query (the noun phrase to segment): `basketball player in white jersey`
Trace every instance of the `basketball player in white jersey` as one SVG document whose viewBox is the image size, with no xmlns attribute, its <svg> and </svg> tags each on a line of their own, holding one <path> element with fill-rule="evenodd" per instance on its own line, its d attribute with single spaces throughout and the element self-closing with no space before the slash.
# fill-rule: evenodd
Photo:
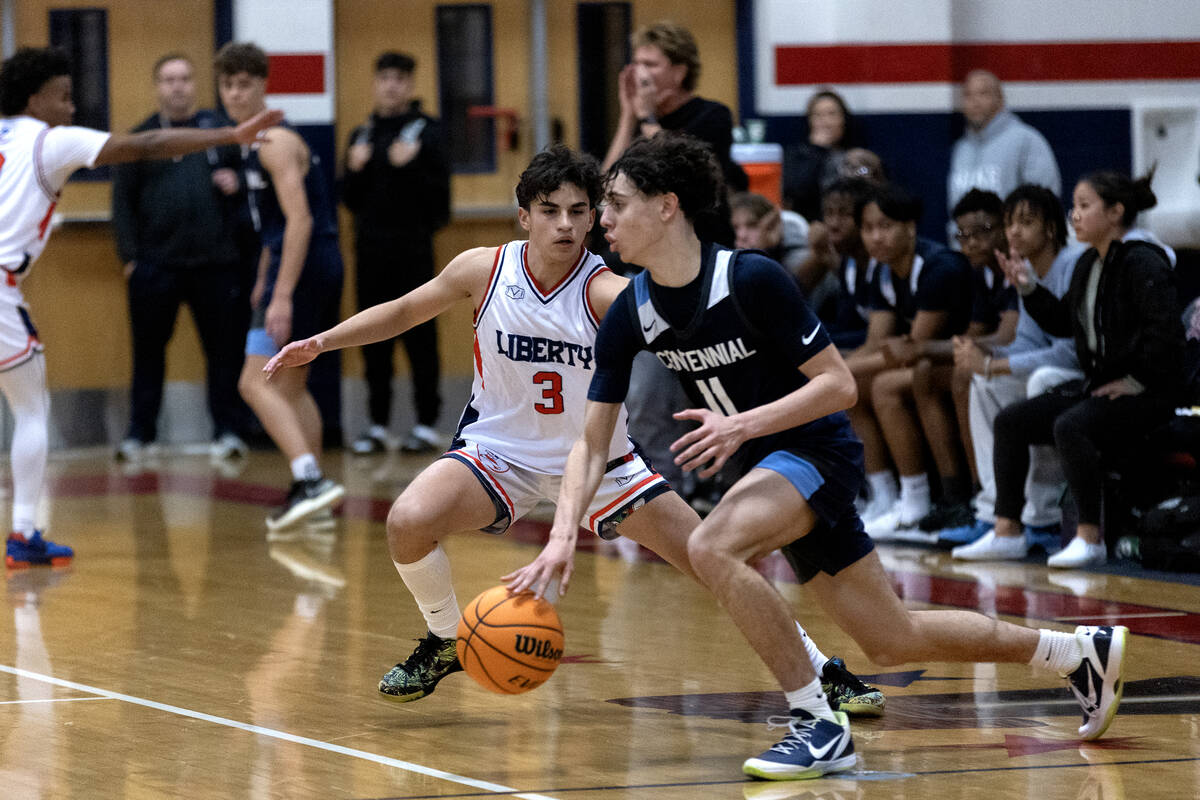
<svg viewBox="0 0 1200 800">
<path fill-rule="evenodd" d="M 48 400 L 42 349 L 19 285 L 44 248 L 49 235 L 51 218 L 61 190 L 71 174 L 81 168 L 145 159 L 166 158 L 223 145 L 254 142 L 259 132 L 277 123 L 280 112 L 265 112 L 235 128 L 157 130 L 133 135 L 119 135 L 70 125 L 74 113 L 70 61 L 57 50 L 24 48 L 3 63 L 0 74 L 0 266 L 0 386 L 12 409 L 15 421 L 11 453 L 13 481 L 13 525 L 6 544 L 6 565 L 10 568 L 67 563 L 74 557 L 72 548 L 47 541 L 36 528 L 35 516 L 42 489 L 48 446 Z"/>
<path fill-rule="evenodd" d="M 450 450 L 416 477 L 393 504 L 386 523 L 391 558 L 426 620 L 429 631 L 410 658 L 389 671 L 378 685 L 381 694 L 398 701 L 416 700 L 432 692 L 441 677 L 461 669 L 454 650 L 460 611 L 451 580 L 449 560 L 438 541 L 448 533 L 474 531 L 500 534 L 542 500 L 557 498 L 566 456 L 583 425 L 582 411 L 594 366 L 593 347 L 600 320 L 627 281 L 608 270 L 601 259 L 583 248 L 602 188 L 597 163 L 560 145 L 535 156 L 517 184 L 518 219 L 530 238 L 495 248 L 476 248 L 460 254 L 434 279 L 398 299 L 369 308 L 324 333 L 289 344 L 266 364 L 266 373 L 307 363 L 322 352 L 391 338 L 468 299 L 475 307 L 475 371 L 471 395 Z M 627 435 L 624 409 L 607 446 L 607 468 L 582 524 L 604 539 L 622 535 L 651 549 L 686 574 L 694 575 L 685 548 L 688 532 L 700 522 L 698 516 L 643 459 Z M 855 678 L 840 659 L 827 659 L 805 634 L 803 640 L 816 670 L 824 675 L 844 710 L 875 715 L 883 712 L 884 696 Z"/>
</svg>

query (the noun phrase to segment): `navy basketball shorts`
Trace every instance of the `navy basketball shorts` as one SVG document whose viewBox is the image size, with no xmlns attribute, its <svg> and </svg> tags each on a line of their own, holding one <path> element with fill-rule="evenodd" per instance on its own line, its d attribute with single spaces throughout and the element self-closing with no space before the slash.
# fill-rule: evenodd
<svg viewBox="0 0 1200 800">
<path fill-rule="evenodd" d="M 854 504 L 863 480 L 861 454 L 843 453 L 833 448 L 816 453 L 798 448 L 773 451 L 754 466 L 776 472 L 786 478 L 806 500 L 818 518 L 810 533 L 780 548 L 801 583 L 806 583 L 819 572 L 834 575 L 861 559 L 874 549 L 874 544 L 865 531 Z"/>
<path fill-rule="evenodd" d="M 336 240 L 320 237 L 313 241 L 299 282 L 292 296 L 292 326 L 289 342 L 310 337 L 334 325 L 339 321 L 343 271 L 340 253 Z M 278 352 L 283 343 L 275 343 L 265 330 L 266 307 L 269 302 L 269 295 L 253 310 L 245 350 L 245 355 L 269 357 Z M 277 275 L 279 266 L 279 254 L 273 252 L 268 269 L 268 275 Z"/>
</svg>

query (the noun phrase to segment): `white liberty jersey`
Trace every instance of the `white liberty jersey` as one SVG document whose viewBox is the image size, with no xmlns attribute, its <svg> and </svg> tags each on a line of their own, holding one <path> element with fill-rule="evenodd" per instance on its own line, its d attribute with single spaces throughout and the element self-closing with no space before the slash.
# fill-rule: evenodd
<svg viewBox="0 0 1200 800">
<path fill-rule="evenodd" d="M 19 304 L 21 299 L 18 283 L 43 250 L 48 239 L 50 220 L 61 190 L 72 173 L 83 167 L 91 167 L 111 134 L 77 126 L 52 127 L 27 115 L 0 119 L 0 266 L 6 273 L 0 283 L 0 298 Z"/>
<path fill-rule="evenodd" d="M 454 438 L 481 444 L 519 465 L 545 474 L 562 474 L 569 451 L 583 429 L 588 388 L 595 368 L 594 345 L 599 322 L 587 299 L 590 282 L 607 269 L 602 259 L 583 248 L 575 266 L 553 287 L 540 287 L 527 268 L 527 241 L 516 241 L 498 248 L 487 288 L 475 314 L 474 376 L 471 395 Z M 627 413 L 622 405 L 608 453 L 608 460 L 623 458 L 634 449 L 627 433 Z"/>
</svg>

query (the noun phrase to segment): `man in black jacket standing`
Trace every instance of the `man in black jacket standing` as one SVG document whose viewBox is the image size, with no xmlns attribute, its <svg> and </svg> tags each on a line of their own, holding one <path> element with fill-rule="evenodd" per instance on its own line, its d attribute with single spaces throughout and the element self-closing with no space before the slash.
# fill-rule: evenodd
<svg viewBox="0 0 1200 800">
<path fill-rule="evenodd" d="M 157 421 L 162 401 L 166 351 L 182 301 L 190 306 L 206 357 L 208 404 L 214 427 L 212 454 L 220 458 L 243 457 L 247 449 L 239 434 L 245 410 L 236 390 L 249 314 L 244 265 L 235 242 L 233 196 L 241 190 L 235 170 L 236 148 L 213 149 L 165 160 L 134 162 L 117 168 L 113 184 L 112 215 L 117 248 L 127 276 L 133 352 L 130 425 L 116 455 L 119 460 L 134 460 L 157 438 Z M 185 56 L 174 52 L 157 60 L 153 73 L 159 111 L 147 118 L 134 132 L 176 127 L 218 127 L 221 123 L 212 111 L 197 110 L 193 63 Z"/>
<path fill-rule="evenodd" d="M 352 131 L 345 161 L 343 201 L 355 216 L 357 301 L 359 310 L 396 298 L 429 281 L 434 275 L 433 233 L 448 222 L 450 211 L 450 171 L 437 120 L 421 112 L 413 96 L 414 59 L 403 53 L 385 52 L 376 59 L 373 87 L 375 108 L 365 124 Z M 434 428 L 442 404 L 439 389 L 440 370 L 435 321 L 414 327 L 401 336 L 411 367 L 417 423 L 400 445 L 405 452 L 425 452 L 442 448 L 445 444 Z M 363 347 L 371 426 L 351 445 L 356 454 L 382 453 L 386 446 L 392 397 L 394 339 Z"/>
</svg>

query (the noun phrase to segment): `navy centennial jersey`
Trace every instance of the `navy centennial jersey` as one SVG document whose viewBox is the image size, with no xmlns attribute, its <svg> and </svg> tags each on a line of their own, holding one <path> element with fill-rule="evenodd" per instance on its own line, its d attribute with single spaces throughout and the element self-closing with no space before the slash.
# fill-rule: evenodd
<svg viewBox="0 0 1200 800">
<path fill-rule="evenodd" d="M 268 171 L 261 166 L 257 145 L 243 147 L 243 167 L 252 221 L 261 238 L 262 244 L 277 254 L 282 248 L 285 219 Z M 322 172 L 319 157 L 310 150 L 309 166 L 304 178 L 305 193 L 313 223 L 311 238 L 315 240 L 324 237 L 337 237 L 338 233 L 336 211 Z M 284 124 L 287 129 L 295 131 L 291 126 Z"/>
<path fill-rule="evenodd" d="M 684 287 L 672 288 L 653 283 L 647 271 L 637 275 L 621 294 L 602 322 L 596 341 L 597 370 L 588 392 L 591 400 L 609 403 L 623 402 L 628 389 L 630 368 L 637 351 L 647 349 L 676 374 L 693 405 L 730 415 L 775 401 L 806 385 L 807 379 L 798 367 L 831 344 L 823 325 L 804 301 L 793 279 L 776 263 L 758 251 L 731 251 L 706 242 L 702 248 L 702 265 L 698 277 Z M 745 442 L 728 463 L 740 476 L 767 455 L 781 449 L 820 450 L 832 446 L 862 452 L 845 413 L 838 412 L 780 432 Z"/>
</svg>

